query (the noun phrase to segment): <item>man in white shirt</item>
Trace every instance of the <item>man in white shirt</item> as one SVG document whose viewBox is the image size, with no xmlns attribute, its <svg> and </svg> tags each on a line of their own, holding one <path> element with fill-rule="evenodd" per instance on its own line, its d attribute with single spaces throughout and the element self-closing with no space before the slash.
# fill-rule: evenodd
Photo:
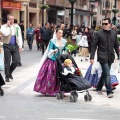
<svg viewBox="0 0 120 120">
<path fill-rule="evenodd" d="M 2 39 L 4 52 L 4 56 L 5 60 L 4 59 L 5 69 L 5 78 L 6 82 L 9 82 L 9 79 L 13 79 L 12 73 L 15 69 L 17 66 L 17 65 L 20 61 L 20 53 L 22 50 L 22 38 L 21 31 L 19 25 L 15 24 L 14 23 L 14 16 L 10 14 L 7 17 L 8 21 L 7 19 L 7 23 L 1 26 Z M 12 61 L 11 63 L 11 59 L 12 57 Z"/>
</svg>

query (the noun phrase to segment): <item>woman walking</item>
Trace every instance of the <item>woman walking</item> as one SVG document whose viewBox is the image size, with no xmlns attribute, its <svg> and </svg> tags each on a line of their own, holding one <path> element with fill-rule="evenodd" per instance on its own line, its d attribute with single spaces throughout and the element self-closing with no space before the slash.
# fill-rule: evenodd
<svg viewBox="0 0 120 120">
<path fill-rule="evenodd" d="M 34 91 L 41 93 L 45 95 L 55 96 L 57 92 L 58 92 L 60 88 L 57 77 L 56 76 L 57 63 L 56 62 L 56 57 L 60 55 L 61 53 L 62 55 L 62 51 L 65 50 L 66 42 L 66 40 L 62 38 L 63 34 L 63 31 L 59 29 L 57 29 L 56 32 L 56 38 L 51 39 L 47 49 L 43 57 L 43 58 L 47 55 L 48 55 L 46 59 L 44 60 L 46 61 L 41 60 L 40 66 L 41 66 L 34 86 Z"/>
</svg>

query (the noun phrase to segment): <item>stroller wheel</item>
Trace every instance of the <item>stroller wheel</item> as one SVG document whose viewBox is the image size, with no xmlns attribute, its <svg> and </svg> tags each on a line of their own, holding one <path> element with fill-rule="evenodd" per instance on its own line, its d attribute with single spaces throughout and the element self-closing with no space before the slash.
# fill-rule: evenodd
<svg viewBox="0 0 120 120">
<path fill-rule="evenodd" d="M 62 91 L 60 94 L 60 98 L 63 99 L 64 97 L 64 93 Z"/>
<path fill-rule="evenodd" d="M 0 95 L 3 96 L 4 94 L 4 92 L 2 88 L 0 88 Z"/>
<path fill-rule="evenodd" d="M 77 100 L 77 96 L 75 95 L 70 95 L 69 98 L 70 102 L 76 102 Z"/>
<path fill-rule="evenodd" d="M 87 95 L 88 94 L 84 95 L 84 100 L 87 101 L 89 100 L 89 96 Z"/>
<path fill-rule="evenodd" d="M 58 94 L 57 92 L 56 96 L 57 100 L 60 100 L 61 97 L 59 92 Z"/>
<path fill-rule="evenodd" d="M 91 101 L 92 99 L 92 97 L 89 93 L 88 98 L 88 100 Z"/>
<path fill-rule="evenodd" d="M 78 93 L 75 91 L 74 93 L 76 97 L 78 97 Z"/>
</svg>

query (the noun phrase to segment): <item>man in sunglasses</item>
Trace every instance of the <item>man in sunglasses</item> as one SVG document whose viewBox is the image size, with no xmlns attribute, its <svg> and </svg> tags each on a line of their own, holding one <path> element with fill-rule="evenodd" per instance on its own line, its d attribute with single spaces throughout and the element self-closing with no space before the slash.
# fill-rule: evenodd
<svg viewBox="0 0 120 120">
<path fill-rule="evenodd" d="M 117 33 L 113 30 L 111 30 L 111 20 L 108 18 L 106 18 L 102 20 L 102 29 L 96 32 L 93 38 L 93 40 L 91 44 L 91 48 L 90 59 L 91 64 L 95 63 L 94 62 L 94 57 L 96 49 L 97 49 L 97 60 L 101 65 L 102 70 L 102 74 L 97 86 L 96 90 L 97 90 L 99 94 L 102 94 L 102 91 L 101 91 L 104 84 L 105 84 L 106 90 L 107 90 L 107 94 L 108 98 L 112 98 L 113 96 L 113 94 L 110 81 L 110 71 L 111 65 L 114 61 L 115 57 L 114 53 L 114 49 L 116 51 L 118 58 L 119 56 L 119 43 L 117 39 Z"/>
</svg>

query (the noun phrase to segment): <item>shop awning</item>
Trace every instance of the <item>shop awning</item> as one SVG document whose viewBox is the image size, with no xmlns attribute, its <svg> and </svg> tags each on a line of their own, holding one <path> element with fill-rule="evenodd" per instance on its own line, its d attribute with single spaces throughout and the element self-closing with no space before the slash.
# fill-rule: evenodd
<svg viewBox="0 0 120 120">
<path fill-rule="evenodd" d="M 2 1 L 2 8 L 7 9 L 13 9 L 20 10 L 21 8 L 21 2 L 17 2 L 7 1 Z"/>
</svg>

